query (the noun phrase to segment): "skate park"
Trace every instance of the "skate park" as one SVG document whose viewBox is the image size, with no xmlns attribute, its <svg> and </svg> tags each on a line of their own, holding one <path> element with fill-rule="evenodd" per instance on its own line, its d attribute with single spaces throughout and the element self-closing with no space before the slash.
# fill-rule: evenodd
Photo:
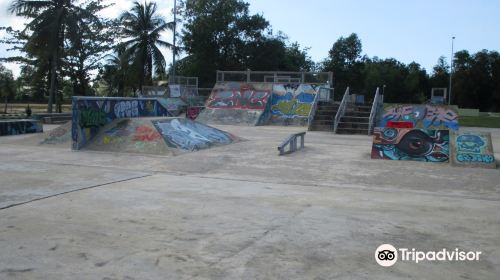
<svg viewBox="0 0 500 280">
<path fill-rule="evenodd" d="M 2 223 L 0 263 L 5 267 L 0 273 L 14 279 L 31 279 L 43 274 L 59 279 L 325 279 L 350 277 L 357 279 L 398 279 L 410 275 L 417 279 L 495 279 L 500 270 L 499 170 L 500 128 L 461 128 L 452 108 L 429 104 L 384 104 L 382 94 L 375 88 L 372 101 L 359 105 L 359 99 L 346 88 L 334 93 L 330 88 L 328 79 L 308 82 L 307 77 L 263 73 L 256 83 L 252 77 L 233 78 L 247 73 L 221 72 L 202 112 L 193 120 L 170 114 L 168 108 L 153 98 L 74 98 L 72 121 L 61 125 L 43 124 L 43 133 L 0 136 L 0 169 L 3 185 L 0 202 Z M 477 262 L 401 263 L 389 268 L 380 267 L 373 259 L 373 251 L 383 243 L 424 249 L 457 248 L 482 251 L 482 258 Z M 457 131 L 488 138 L 491 147 L 481 148 L 476 137 L 464 137 L 465 148 L 480 148 L 479 154 L 494 151 L 495 167 L 452 166 L 452 134 Z M 419 139 L 432 139 L 433 149 L 414 155 L 399 144 L 409 132 Z M 305 131 L 305 147 L 281 157 L 276 148 L 292 135 Z M 376 160 L 374 154 L 383 158 L 396 160 Z"/>
</svg>

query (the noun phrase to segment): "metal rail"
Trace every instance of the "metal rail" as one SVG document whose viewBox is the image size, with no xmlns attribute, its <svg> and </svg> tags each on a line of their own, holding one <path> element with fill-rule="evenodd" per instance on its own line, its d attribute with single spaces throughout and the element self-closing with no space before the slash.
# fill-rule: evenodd
<svg viewBox="0 0 500 280">
<path fill-rule="evenodd" d="M 305 148 L 304 147 L 304 143 L 306 131 L 298 133 L 295 133 L 291 135 L 286 139 L 278 146 L 279 154 L 280 156 L 294 152 L 298 150 L 297 142 L 297 138 L 300 137 L 300 145 L 299 149 Z M 285 149 L 288 144 L 290 150 L 286 151 L 286 149 Z"/>
<path fill-rule="evenodd" d="M 373 132 L 374 124 L 376 116 L 383 99 L 383 94 L 382 96 L 379 92 L 379 88 L 377 86 L 376 92 L 374 97 L 370 114 L 369 121 L 368 135 L 371 135 Z"/>
<path fill-rule="evenodd" d="M 216 82 L 245 82 L 249 83 L 253 82 L 282 83 L 296 83 L 319 84 L 325 84 L 332 85 L 333 81 L 333 72 L 301 72 L 279 71 L 254 71 L 250 70 L 242 71 L 226 71 L 216 70 Z"/>
<path fill-rule="evenodd" d="M 310 129 L 311 125 L 317 109 L 317 103 L 319 102 L 320 96 L 320 92 L 322 88 L 320 87 L 318 90 L 317 94 L 315 96 L 312 106 L 311 110 L 308 117 L 308 130 Z"/>
<path fill-rule="evenodd" d="M 334 126 L 333 133 L 336 133 L 338 125 L 339 122 L 343 115 L 344 115 L 345 111 L 348 101 L 350 98 L 349 88 L 348 86 L 344 94 L 344 95 L 340 104 L 334 120 Z"/>
</svg>

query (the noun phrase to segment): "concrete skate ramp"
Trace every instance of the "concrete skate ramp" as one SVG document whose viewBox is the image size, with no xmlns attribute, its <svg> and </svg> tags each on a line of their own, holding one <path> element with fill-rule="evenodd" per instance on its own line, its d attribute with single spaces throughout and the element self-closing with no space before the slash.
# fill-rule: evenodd
<svg viewBox="0 0 500 280">
<path fill-rule="evenodd" d="M 470 132 L 460 131 L 451 133 L 451 161 L 454 166 L 474 167 L 491 168 L 496 168 L 496 163 L 492 144 L 491 135 L 489 132 Z"/>
<path fill-rule="evenodd" d="M 395 128 L 386 128 L 376 127 L 374 130 L 371 157 L 373 159 L 400 160 L 426 161 L 433 162 L 448 162 L 449 158 L 449 130 L 433 130 L 417 129 Z"/>
<path fill-rule="evenodd" d="M 245 125 L 253 126 L 261 124 L 265 121 L 263 118 L 270 98 L 272 94 L 272 83 L 249 83 L 227 82 L 225 83 L 217 83 L 214 87 L 206 103 L 206 109 L 200 113 L 196 120 L 204 123 L 213 124 L 222 124 Z"/>
<path fill-rule="evenodd" d="M 413 123 L 413 128 L 419 128 L 437 130 L 444 129 L 459 130 L 458 113 L 455 106 L 436 105 L 424 104 L 391 104 L 385 103 L 382 110 L 380 110 L 377 119 L 377 127 L 387 127 L 389 122 L 409 122 Z"/>
<path fill-rule="evenodd" d="M 231 134 L 192 120 L 181 118 L 126 118 L 115 120 L 103 127 L 96 137 L 87 145 L 82 149 L 99 151 L 137 153 L 160 155 L 177 155 L 183 153 L 229 144 L 240 141 L 241 139 Z"/>
<path fill-rule="evenodd" d="M 5 120 L 0 120 L 0 136 L 16 135 L 23 134 L 34 133 L 38 133 L 43 132 L 43 126 L 41 120 L 29 119 L 7 119 Z"/>
<path fill-rule="evenodd" d="M 167 109 L 155 98 L 97 97 L 73 97 L 72 102 L 72 149 L 78 150 L 88 143 L 101 131 L 102 127 L 112 122 L 113 120 L 123 118 L 148 117 L 171 116 Z"/>
<path fill-rule="evenodd" d="M 317 97 L 319 87 L 314 85 L 306 84 L 274 84 L 270 105 L 270 111 L 269 118 L 267 121 L 268 124 L 281 125 L 290 125 L 307 126 L 309 118 L 311 115 L 311 111 L 314 107 L 313 105 Z"/>
<path fill-rule="evenodd" d="M 44 139 L 39 142 L 40 145 L 55 145 L 64 144 L 70 147 L 71 135 L 71 129 L 72 125 L 69 121 L 65 123 L 56 128 L 51 130 L 44 133 Z"/>
</svg>

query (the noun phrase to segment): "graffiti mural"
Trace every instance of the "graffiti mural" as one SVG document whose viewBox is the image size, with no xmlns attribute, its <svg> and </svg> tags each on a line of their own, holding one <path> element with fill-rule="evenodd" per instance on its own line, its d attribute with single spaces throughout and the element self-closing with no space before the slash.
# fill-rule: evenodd
<svg viewBox="0 0 500 280">
<path fill-rule="evenodd" d="M 230 144 L 238 140 L 238 138 L 228 133 L 206 125 L 187 119 L 173 119 L 171 120 L 163 120 L 153 121 L 154 125 L 161 134 L 166 142 L 168 146 L 185 151 L 193 151 L 207 148 L 214 146 Z"/>
<path fill-rule="evenodd" d="M 217 83 L 214 87 L 210 95 L 205 104 L 205 109 L 198 115 L 197 120 L 205 123 L 228 124 L 255 125 L 262 124 L 264 111 L 268 110 L 268 102 L 272 93 L 272 83 L 248 83 L 228 82 L 226 83 Z"/>
<path fill-rule="evenodd" d="M 43 127 L 41 121 L 37 120 L 27 119 L 21 119 L 17 120 L 0 120 L 0 136 L 7 135 L 16 135 L 21 134 L 34 133 L 43 132 Z"/>
<path fill-rule="evenodd" d="M 139 126 L 135 128 L 135 132 L 134 136 L 133 141 L 148 142 L 152 142 L 157 141 L 161 139 L 161 135 L 157 132 L 157 130 L 151 127 L 147 126 Z"/>
<path fill-rule="evenodd" d="M 73 111 L 72 126 L 72 133 L 73 149 L 79 149 L 89 142 L 92 138 L 96 136 L 101 128 L 115 119 L 122 118 L 148 117 L 159 116 L 171 116 L 168 110 L 163 106 L 154 98 L 129 98 L 85 97 L 73 97 L 73 102 L 72 107 Z M 117 140 L 111 134 L 106 140 L 114 144 Z"/>
<path fill-rule="evenodd" d="M 379 116 L 378 127 L 387 127 L 389 122 L 411 122 L 414 128 L 435 129 L 447 129 L 458 130 L 459 126 L 458 119 L 458 114 L 455 110 L 448 106 L 426 105 L 398 104 L 386 104 L 381 112 Z"/>
<path fill-rule="evenodd" d="M 186 113 L 186 118 L 188 118 L 192 120 L 195 120 L 204 108 L 205 107 L 199 106 L 195 106 L 197 107 L 188 107 Z"/>
<path fill-rule="evenodd" d="M 71 139 L 71 122 L 68 122 L 56 128 L 47 132 L 46 135 L 47 137 L 38 144 L 55 144 L 68 143 Z"/>
<path fill-rule="evenodd" d="M 454 165 L 475 166 L 492 168 L 496 168 L 496 164 L 491 139 L 491 134 L 486 132 L 458 132 L 456 133 L 452 133 L 451 139 L 452 145 L 452 162 Z"/>
<path fill-rule="evenodd" d="M 309 84 L 274 84 L 273 89 L 273 94 L 271 98 L 269 120 L 268 122 L 272 124 L 293 125 L 307 125 L 309 116 L 310 116 L 313 105 L 317 95 L 317 87 Z"/>
<path fill-rule="evenodd" d="M 281 85 L 277 84 L 273 86 L 273 93 L 271 107 L 271 114 L 287 118 L 304 117 L 308 117 L 313 103 L 316 96 L 316 92 L 312 86 L 304 84 L 291 84 Z"/>
<path fill-rule="evenodd" d="M 378 127 L 374 129 L 371 157 L 373 159 L 404 160 L 426 161 L 435 162 L 447 162 L 449 159 L 449 130 L 436 130 L 416 129 L 394 128 L 382 128 Z"/>
<path fill-rule="evenodd" d="M 207 107 L 213 109 L 243 109 L 264 110 L 272 91 L 263 88 L 259 88 L 251 84 L 243 83 L 245 84 L 229 83 L 214 88 L 210 96 L 207 101 Z"/>
</svg>

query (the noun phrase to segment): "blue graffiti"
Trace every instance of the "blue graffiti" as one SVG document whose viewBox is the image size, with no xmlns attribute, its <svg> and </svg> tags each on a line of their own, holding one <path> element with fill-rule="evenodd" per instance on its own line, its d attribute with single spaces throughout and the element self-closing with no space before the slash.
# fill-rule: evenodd
<svg viewBox="0 0 500 280">
<path fill-rule="evenodd" d="M 161 116 L 171 116 L 168 110 L 163 106 L 155 98 L 135 98 L 81 97 L 73 97 L 73 102 L 72 107 L 73 111 L 72 126 L 72 145 L 73 149 L 80 149 L 87 143 L 97 135 L 101 127 L 111 122 L 115 119 L 120 118 L 150 117 Z"/>
<path fill-rule="evenodd" d="M 187 119 L 173 119 L 171 120 L 163 120 L 153 121 L 153 123 L 165 140 L 168 146 L 187 151 L 192 151 L 207 148 L 216 145 L 223 145 L 232 143 L 234 136 L 231 135 L 225 132 L 209 126 Z"/>
<path fill-rule="evenodd" d="M 480 136 L 474 135 L 461 135 L 456 138 L 457 150 L 460 152 L 479 153 L 481 152 L 481 148 L 485 146 L 485 142 Z"/>
</svg>

